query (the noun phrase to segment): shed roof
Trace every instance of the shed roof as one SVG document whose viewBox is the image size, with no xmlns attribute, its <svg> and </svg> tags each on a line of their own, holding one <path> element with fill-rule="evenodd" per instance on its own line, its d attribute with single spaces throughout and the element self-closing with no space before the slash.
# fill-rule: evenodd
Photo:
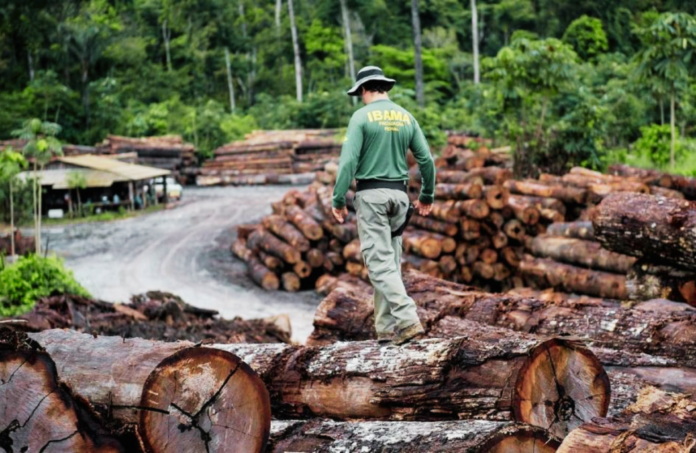
<svg viewBox="0 0 696 453">
<path fill-rule="evenodd" d="M 62 162 L 78 166 L 111 173 L 118 175 L 126 180 L 136 181 L 170 175 L 171 171 L 148 166 L 126 163 L 118 160 L 92 155 L 78 155 L 80 156 L 60 157 L 56 159 Z"/>
</svg>

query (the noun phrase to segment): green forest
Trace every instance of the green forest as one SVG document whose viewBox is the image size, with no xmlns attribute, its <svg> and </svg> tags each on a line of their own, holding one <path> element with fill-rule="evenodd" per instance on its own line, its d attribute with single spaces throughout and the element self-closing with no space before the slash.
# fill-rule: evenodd
<svg viewBox="0 0 696 453">
<path fill-rule="evenodd" d="M 343 128 L 358 105 L 344 94 L 360 66 L 377 65 L 398 82 L 390 97 L 414 113 L 435 149 L 444 144 L 446 130 L 467 131 L 493 140 L 495 146 L 512 145 L 519 172 L 560 171 L 575 163 L 598 169 L 614 160 L 690 173 L 696 171 L 696 5 L 693 0 L 413 0 L 409 1 L 317 0 L 95 0 L 85 1 L 12 0 L 0 6 L 0 139 L 7 139 L 31 117 L 60 124 L 59 138 L 63 143 L 96 144 L 108 134 L 139 136 L 180 134 L 196 145 L 203 159 L 217 147 L 255 129 Z M 422 59 L 422 73 L 416 69 Z"/>
</svg>

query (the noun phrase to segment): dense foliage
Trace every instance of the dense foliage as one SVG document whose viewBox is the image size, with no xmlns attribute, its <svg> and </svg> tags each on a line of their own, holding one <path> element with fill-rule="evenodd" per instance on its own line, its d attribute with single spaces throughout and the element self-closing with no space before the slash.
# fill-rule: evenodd
<svg viewBox="0 0 696 453">
<path fill-rule="evenodd" d="M 55 257 L 43 257 L 35 255 L 23 256 L 16 263 L 5 267 L 0 272 L 0 317 L 12 316 L 30 311 L 37 299 L 56 294 L 73 294 L 89 297 L 89 293 L 75 280 L 71 271 L 65 269 L 61 260 Z"/>
<path fill-rule="evenodd" d="M 294 5 L 302 62 L 303 102 L 295 100 L 294 59 L 287 0 L 276 17 L 277 1 L 223 0 L 31 0 L 4 3 L 0 8 L 0 136 L 5 139 L 29 117 L 62 124 L 61 140 L 66 143 L 94 144 L 110 133 L 130 135 L 182 134 L 206 154 L 219 145 L 256 128 L 344 127 L 356 106 L 343 94 L 350 81 L 345 32 L 339 0 L 295 0 Z M 433 144 L 442 144 L 444 129 L 468 130 L 494 139 L 497 144 L 511 144 L 524 158 L 525 172 L 540 167 L 554 172 L 574 163 L 601 166 L 610 158 L 631 154 L 630 147 L 652 124 L 675 124 L 666 140 L 685 150 L 696 126 L 694 64 L 696 2 L 689 0 L 478 0 L 482 84 L 473 84 L 471 2 L 459 0 L 420 0 L 426 106 L 420 109 L 415 103 L 414 58 L 410 2 L 346 0 L 355 67 L 375 63 L 400 82 L 391 95 L 416 115 Z M 675 154 L 676 169 L 689 171 Z M 228 81 L 226 53 L 229 57 L 231 85 Z M 234 105 L 230 99 L 230 85 L 234 92 Z"/>
</svg>

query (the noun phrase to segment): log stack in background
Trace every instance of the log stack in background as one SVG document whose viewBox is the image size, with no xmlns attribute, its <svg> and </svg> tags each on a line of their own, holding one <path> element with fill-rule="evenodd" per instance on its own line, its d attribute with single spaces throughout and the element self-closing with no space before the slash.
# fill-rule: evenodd
<svg viewBox="0 0 696 453">
<path fill-rule="evenodd" d="M 160 168 L 172 171 L 172 175 L 182 184 L 193 184 L 198 173 L 196 153 L 194 145 L 183 141 L 181 136 L 172 135 L 155 137 L 135 138 L 109 135 L 104 141 L 96 145 L 96 154 L 113 155 L 133 153 L 137 154 L 139 164 Z"/>
<path fill-rule="evenodd" d="M 203 186 L 216 185 L 295 184 L 311 181 L 310 173 L 324 169 L 325 165 L 339 156 L 341 144 L 335 138 L 337 131 L 331 130 L 290 130 L 286 131 L 257 131 L 246 136 L 245 140 L 230 143 L 215 150 L 215 158 L 204 163 L 196 183 Z"/>
</svg>

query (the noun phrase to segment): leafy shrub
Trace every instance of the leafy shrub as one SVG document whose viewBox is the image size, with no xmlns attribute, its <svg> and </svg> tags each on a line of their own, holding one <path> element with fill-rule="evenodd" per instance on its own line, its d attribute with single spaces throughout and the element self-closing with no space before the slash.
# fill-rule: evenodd
<svg viewBox="0 0 696 453">
<path fill-rule="evenodd" d="M 663 168 L 669 165 L 670 157 L 671 130 L 669 125 L 652 125 L 650 126 L 641 127 L 642 136 L 634 144 L 634 150 L 635 154 L 647 160 L 657 167 Z M 684 149 L 680 142 L 675 143 L 675 159 L 682 158 Z"/>
<path fill-rule="evenodd" d="M 89 297 L 89 293 L 75 280 L 71 271 L 65 269 L 61 260 L 55 257 L 44 258 L 36 255 L 30 255 L 19 259 L 15 264 L 6 267 L 0 271 L 0 316 L 14 316 L 31 310 L 37 299 L 55 294 L 74 294 Z"/>
</svg>

